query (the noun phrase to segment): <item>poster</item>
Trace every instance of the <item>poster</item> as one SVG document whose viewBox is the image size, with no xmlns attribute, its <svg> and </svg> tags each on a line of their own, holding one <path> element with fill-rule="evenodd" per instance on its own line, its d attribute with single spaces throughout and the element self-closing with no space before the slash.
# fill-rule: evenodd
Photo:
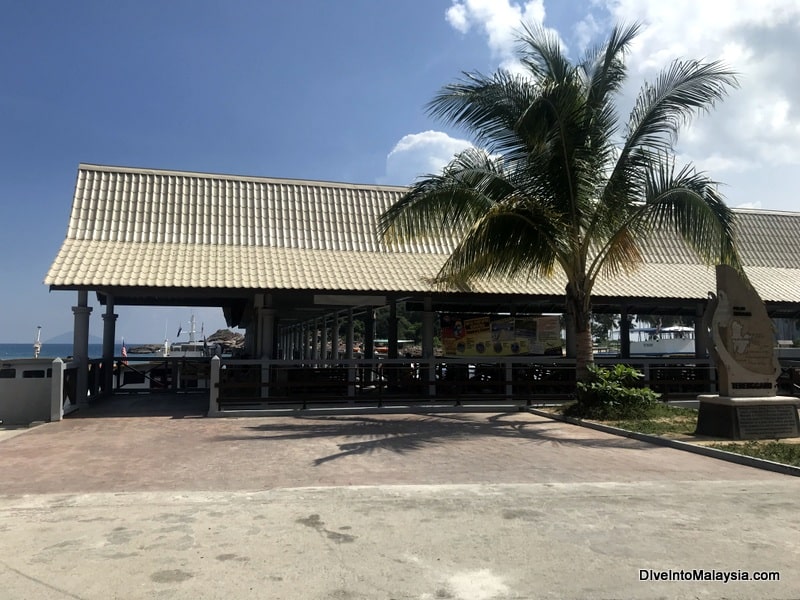
<svg viewBox="0 0 800 600">
<path fill-rule="evenodd" d="M 496 315 L 465 315 L 445 313 L 441 315 L 442 342 L 445 356 L 469 356 L 561 355 L 561 330 L 558 316 L 534 316 L 516 317 Z"/>
</svg>

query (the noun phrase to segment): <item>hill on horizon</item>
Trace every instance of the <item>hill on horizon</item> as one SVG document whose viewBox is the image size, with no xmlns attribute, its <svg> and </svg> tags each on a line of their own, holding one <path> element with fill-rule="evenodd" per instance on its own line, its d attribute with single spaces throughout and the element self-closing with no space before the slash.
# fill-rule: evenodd
<svg viewBox="0 0 800 600">
<path fill-rule="evenodd" d="M 43 344 L 69 344 L 73 343 L 74 337 L 74 332 L 65 332 L 61 334 L 42 341 Z M 89 334 L 89 344 L 102 344 L 103 340 L 100 337 Z"/>
</svg>

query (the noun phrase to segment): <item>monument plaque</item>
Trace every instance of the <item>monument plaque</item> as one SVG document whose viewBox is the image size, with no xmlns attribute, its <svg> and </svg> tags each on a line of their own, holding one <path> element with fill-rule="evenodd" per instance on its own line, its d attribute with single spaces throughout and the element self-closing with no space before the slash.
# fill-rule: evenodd
<svg viewBox="0 0 800 600">
<path fill-rule="evenodd" d="M 777 379 L 780 373 L 780 367 L 774 347 L 775 343 L 774 329 L 763 302 L 753 287 L 739 272 L 729 266 L 719 265 L 716 269 L 717 291 L 709 294 L 710 301 L 702 321 L 711 336 L 710 353 L 717 366 L 720 395 L 699 397 L 700 409 L 696 434 L 737 439 L 774 439 L 800 436 L 800 419 L 797 408 L 800 401 L 795 397 L 777 397 Z"/>
<path fill-rule="evenodd" d="M 737 417 L 740 439 L 772 439 L 790 437 L 796 437 L 800 434 L 797 421 L 797 408 L 791 404 L 757 404 L 759 405 L 741 406 L 737 407 Z"/>
</svg>

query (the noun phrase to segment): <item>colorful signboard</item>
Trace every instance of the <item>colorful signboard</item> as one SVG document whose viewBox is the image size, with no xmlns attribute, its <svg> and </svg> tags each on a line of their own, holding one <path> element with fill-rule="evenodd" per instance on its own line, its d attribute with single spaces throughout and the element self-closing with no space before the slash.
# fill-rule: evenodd
<svg viewBox="0 0 800 600">
<path fill-rule="evenodd" d="M 561 355 L 561 330 L 558 316 L 532 316 L 516 317 L 496 315 L 466 315 L 445 313 L 441 315 L 441 333 L 445 356 L 469 356 Z"/>
</svg>

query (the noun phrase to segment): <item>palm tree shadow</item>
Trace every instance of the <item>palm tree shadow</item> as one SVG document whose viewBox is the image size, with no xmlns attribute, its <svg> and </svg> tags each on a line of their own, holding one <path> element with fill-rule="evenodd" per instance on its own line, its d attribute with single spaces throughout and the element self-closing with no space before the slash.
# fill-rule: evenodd
<svg viewBox="0 0 800 600">
<path fill-rule="evenodd" d="M 351 456 L 370 455 L 383 450 L 403 455 L 448 442 L 476 438 L 518 439 L 533 444 L 566 445 L 580 445 L 588 447 L 641 447 L 641 443 L 625 438 L 611 437 L 607 438 L 570 436 L 564 437 L 562 424 L 546 421 L 519 419 L 519 411 L 477 418 L 456 414 L 433 414 L 425 416 L 386 417 L 361 415 L 303 416 L 245 427 L 260 435 L 220 436 L 217 441 L 263 440 L 275 442 L 316 438 L 348 438 L 352 440 L 337 444 L 338 452 L 315 458 L 311 464 L 318 466 Z"/>
</svg>

